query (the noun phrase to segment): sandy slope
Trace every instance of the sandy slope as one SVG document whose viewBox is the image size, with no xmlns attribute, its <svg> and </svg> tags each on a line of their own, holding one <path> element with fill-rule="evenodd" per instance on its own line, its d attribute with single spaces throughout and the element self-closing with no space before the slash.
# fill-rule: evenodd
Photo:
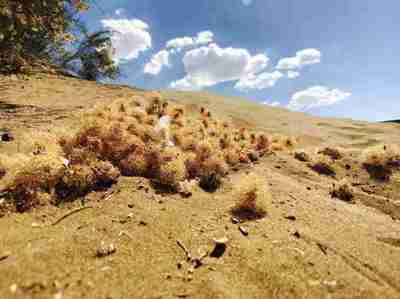
<svg viewBox="0 0 400 299">
<path fill-rule="evenodd" d="M 114 188 L 111 196 L 101 193 L 90 194 L 86 200 L 92 208 L 73 215 L 54 225 L 54 221 L 81 204 L 75 203 L 62 208 L 48 207 L 28 214 L 7 216 L 0 219 L 0 298 L 400 298 L 400 204 L 397 190 L 383 185 L 379 194 L 367 194 L 360 189 L 354 205 L 330 198 L 329 189 L 333 179 L 317 175 L 287 153 L 279 153 L 265 158 L 253 166 L 252 170 L 266 177 L 270 183 L 273 199 L 269 205 L 267 218 L 242 225 L 250 232 L 248 236 L 243 235 L 231 220 L 229 209 L 235 201 L 232 188 L 246 171 L 235 172 L 217 193 L 209 194 L 199 189 L 191 198 L 183 199 L 177 195 L 163 196 L 155 193 L 146 180 L 138 178 L 123 178 Z M 9 144 L 0 143 L 0 151 L 6 153 L 24 150 L 23 134 L 40 130 L 58 131 L 78 125 L 80 111 L 99 102 L 141 94 L 141 91 L 119 86 L 99 85 L 70 78 L 43 77 L 26 81 L 0 78 L 0 129 L 13 129 L 17 140 Z M 185 103 L 189 109 L 197 110 L 201 106 L 205 106 L 220 117 L 230 119 L 240 126 L 255 127 L 268 132 L 300 136 L 301 147 L 310 148 L 328 145 L 359 149 L 382 142 L 399 143 L 399 124 L 374 124 L 358 121 L 335 119 L 323 119 L 278 108 L 265 107 L 236 98 L 226 98 L 204 93 L 185 93 L 165 92 L 164 96 L 170 100 Z M 177 239 L 184 243 L 194 257 L 212 249 L 212 239 L 223 236 L 229 237 L 227 252 L 220 258 L 206 257 L 200 267 L 192 271 L 183 251 L 177 244 Z M 103 258 L 95 258 L 96 250 L 101 241 L 116 244 L 116 254 Z M 14 283 L 18 286 L 15 295 L 9 289 Z"/>
</svg>

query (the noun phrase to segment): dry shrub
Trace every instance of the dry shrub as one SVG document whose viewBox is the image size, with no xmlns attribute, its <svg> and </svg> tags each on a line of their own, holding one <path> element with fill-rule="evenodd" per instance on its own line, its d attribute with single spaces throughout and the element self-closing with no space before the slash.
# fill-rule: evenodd
<svg viewBox="0 0 400 299">
<path fill-rule="evenodd" d="M 183 181 L 187 178 L 187 173 L 186 169 L 185 162 L 180 156 L 175 159 L 167 162 L 162 163 L 160 167 L 158 181 L 163 185 L 171 187 L 174 190 L 178 190 L 179 183 Z"/>
<path fill-rule="evenodd" d="M 54 155 L 61 155 L 62 151 L 61 147 L 57 141 L 57 137 L 52 134 L 45 132 L 38 131 L 33 133 L 27 134 L 23 137 L 27 145 L 27 151 L 35 155 L 51 154 Z"/>
<path fill-rule="evenodd" d="M 272 197 L 268 186 L 268 182 L 262 176 L 252 173 L 242 178 L 236 187 L 234 191 L 234 198 L 237 198 L 237 202 L 231 210 L 232 215 L 238 218 L 243 221 L 246 220 L 253 220 L 262 218 L 266 216 L 268 203 L 271 202 Z"/>
<path fill-rule="evenodd" d="M 354 198 L 354 192 L 353 188 L 350 184 L 345 178 L 337 183 L 333 183 L 332 189 L 330 193 L 332 197 L 337 198 L 343 201 L 348 202 L 353 202 Z"/>
<path fill-rule="evenodd" d="M 400 151 L 399 147 L 392 145 L 389 146 L 385 145 L 383 146 L 379 146 L 366 149 L 363 153 L 362 158 L 361 157 L 363 166 L 367 171 L 371 178 L 378 180 L 384 181 L 388 181 L 393 173 L 393 169 L 394 171 L 400 167 Z"/>
<path fill-rule="evenodd" d="M 122 174 L 126 176 L 139 176 L 146 177 L 148 172 L 149 166 L 144 152 L 135 151 L 129 155 L 125 159 L 120 162 L 120 169 Z"/>
<path fill-rule="evenodd" d="M 340 150 L 335 148 L 327 147 L 323 149 L 318 151 L 318 154 L 321 154 L 329 157 L 333 160 L 340 160 L 343 156 Z"/>
<path fill-rule="evenodd" d="M 332 177 L 336 175 L 336 171 L 335 168 L 334 163 L 331 159 L 326 157 L 326 156 L 321 155 L 317 155 L 313 160 L 310 165 L 310 168 L 321 175 L 332 176 Z"/>
<path fill-rule="evenodd" d="M 240 157 L 239 153 L 236 149 L 232 148 L 228 149 L 227 148 L 224 152 L 224 157 L 227 164 L 231 166 L 235 166 L 240 163 Z"/>
<path fill-rule="evenodd" d="M 177 190 L 180 182 L 184 181 L 187 177 L 187 172 L 185 164 L 184 156 L 180 149 L 174 146 L 175 147 L 168 147 L 164 149 L 159 158 L 158 166 L 153 176 L 161 185 L 169 187 L 173 190 Z"/>
<path fill-rule="evenodd" d="M 270 149 L 271 145 L 271 141 L 266 135 L 262 134 L 257 137 L 256 137 L 254 141 L 256 144 L 256 150 L 262 152 L 268 151 Z"/>
<path fill-rule="evenodd" d="M 228 167 L 226 163 L 223 158 L 217 155 L 204 157 L 202 151 L 200 155 L 196 155 L 186 160 L 185 164 L 187 172 L 189 178 L 200 178 L 200 187 L 204 190 L 208 192 L 215 192 L 221 184 L 222 177 L 226 176 L 228 171 Z"/>
<path fill-rule="evenodd" d="M 59 200 L 74 199 L 84 195 L 93 190 L 101 190 L 109 188 L 112 184 L 116 183 L 120 175 L 119 170 L 114 167 L 111 163 L 98 160 L 97 161 L 93 161 L 89 164 L 83 164 L 73 165 L 67 168 L 55 187 L 55 191 Z"/>
<path fill-rule="evenodd" d="M 0 159 L 0 172 L 1 184 L 7 187 L 15 202 L 15 206 L 18 211 L 24 211 L 38 205 L 50 196 L 53 203 L 77 198 L 91 191 L 106 188 L 117 181 L 120 173 L 127 176 L 143 176 L 178 193 L 180 185 L 187 180 L 197 181 L 204 190 L 214 192 L 220 185 L 223 177 L 227 175 L 230 169 L 241 163 L 247 164 L 257 160 L 265 153 L 271 150 L 271 139 L 264 134 L 250 133 L 245 129 L 237 129 L 225 122 L 218 121 L 205 109 L 195 115 L 188 115 L 181 106 L 164 101 L 159 93 L 149 93 L 143 96 L 126 99 L 121 98 L 113 102 L 96 106 L 82 115 L 81 126 L 76 132 L 57 138 L 46 133 L 40 133 L 28 140 L 30 144 L 30 154 L 9 166 Z M 295 143 L 280 135 L 278 144 L 284 149 L 289 148 Z M 172 119 L 169 127 L 160 131 L 160 120 L 161 116 L 168 116 Z"/>
<path fill-rule="evenodd" d="M 10 197 L 17 212 L 24 212 L 43 204 L 44 193 L 51 193 L 58 181 L 63 175 L 65 167 L 62 160 L 59 156 L 49 155 L 31 155 L 27 155 L 18 162 L 19 165 L 15 165 L 10 170 L 5 179 L 6 180 L 5 187 Z M 22 158 L 22 154 L 18 156 Z"/>
</svg>

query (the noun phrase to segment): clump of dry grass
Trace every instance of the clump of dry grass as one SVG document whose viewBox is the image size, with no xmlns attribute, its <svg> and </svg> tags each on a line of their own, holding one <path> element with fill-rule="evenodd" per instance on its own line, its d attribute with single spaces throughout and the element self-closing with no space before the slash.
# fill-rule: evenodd
<svg viewBox="0 0 400 299">
<path fill-rule="evenodd" d="M 159 169 L 158 177 L 158 181 L 159 181 L 161 185 L 168 186 L 174 190 L 178 190 L 180 182 L 184 181 L 187 177 L 187 171 L 184 158 L 182 153 L 176 148 L 169 148 L 168 150 L 164 151 L 161 157 L 161 161 Z"/>
<path fill-rule="evenodd" d="M 209 192 L 215 191 L 232 168 L 240 164 L 250 164 L 267 152 L 274 150 L 273 143 L 276 150 L 291 149 L 295 144 L 295 139 L 282 136 L 269 137 L 243 128 L 238 129 L 224 121 L 220 121 L 204 108 L 196 115 L 190 115 L 185 112 L 183 107 L 164 101 L 159 93 L 150 93 L 143 96 L 129 99 L 119 99 L 113 102 L 97 106 L 82 115 L 81 126 L 77 131 L 58 138 L 48 133 L 39 133 L 29 140 L 29 153 L 11 163 L 12 158 L 7 158 L 6 164 L 0 158 L 0 175 L 1 183 L 8 192 L 16 210 L 22 212 L 49 201 L 56 204 L 62 201 L 72 200 L 94 190 L 107 188 L 118 180 L 120 174 L 127 176 L 140 176 L 148 178 L 176 193 L 188 181 L 198 181 L 200 187 Z M 160 120 L 163 116 L 170 124 L 165 129 Z"/>
<path fill-rule="evenodd" d="M 321 175 L 332 176 L 332 177 L 336 175 L 336 172 L 334 163 L 331 159 L 326 157 L 326 156 L 318 154 L 314 157 L 312 162 L 309 165 L 310 168 Z"/>
<path fill-rule="evenodd" d="M 9 170 L 4 178 L 4 183 L 3 188 L 8 192 L 9 198 L 12 202 L 13 206 L 17 212 L 24 212 L 32 208 L 47 203 L 42 200 L 47 197 L 43 193 L 50 193 L 54 188 L 59 178 L 62 176 L 64 167 L 63 162 L 57 155 L 24 155 L 20 154 L 17 161 L 12 158 L 8 161 L 10 166 Z"/>
<path fill-rule="evenodd" d="M 346 179 L 345 179 L 333 184 L 332 189 L 330 193 L 332 197 L 337 198 L 343 201 L 348 202 L 353 202 L 354 198 L 354 192 L 353 188 L 350 184 Z"/>
<path fill-rule="evenodd" d="M 103 190 L 109 188 L 112 184 L 116 183 L 120 175 L 119 170 L 114 167 L 110 162 L 96 160 L 86 164 L 77 164 L 65 169 L 64 173 L 55 186 L 55 192 L 57 196 L 57 203 L 60 201 L 72 200 L 76 198 L 84 195 L 93 190 Z"/>
<path fill-rule="evenodd" d="M 267 182 L 262 176 L 252 173 L 242 178 L 235 189 L 234 197 L 237 198 L 237 202 L 231 210 L 232 215 L 238 218 L 242 221 L 259 219 L 265 217 L 267 213 L 267 207 L 272 198 Z"/>
<path fill-rule="evenodd" d="M 276 134 L 272 136 L 271 143 L 271 149 L 275 151 L 281 151 L 286 149 L 290 150 L 294 149 L 298 142 L 296 138 L 288 136 L 278 135 Z"/>
<path fill-rule="evenodd" d="M 318 151 L 318 154 L 321 154 L 329 157 L 333 160 L 340 160 L 343 156 L 343 155 L 339 149 L 330 147 L 327 147 L 323 149 Z"/>
<path fill-rule="evenodd" d="M 371 178 L 378 180 L 385 181 L 389 181 L 394 169 L 400 168 L 400 150 L 398 146 L 390 145 L 384 145 L 366 149 L 362 155 L 362 164 L 369 174 Z"/>
</svg>

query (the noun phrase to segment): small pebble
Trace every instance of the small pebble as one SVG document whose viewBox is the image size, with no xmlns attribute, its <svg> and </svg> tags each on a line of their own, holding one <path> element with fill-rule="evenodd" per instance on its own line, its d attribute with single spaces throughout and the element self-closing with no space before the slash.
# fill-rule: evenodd
<svg viewBox="0 0 400 299">
<path fill-rule="evenodd" d="M 233 224 L 237 224 L 240 223 L 240 219 L 236 218 L 237 217 L 232 217 L 231 220 Z"/>
<path fill-rule="evenodd" d="M 14 140 L 14 137 L 12 133 L 10 132 L 6 132 L 2 134 L 1 139 L 4 142 L 10 142 Z"/>
<path fill-rule="evenodd" d="M 115 248 L 114 244 L 105 245 L 105 244 L 103 241 L 98 249 L 97 248 L 96 255 L 98 257 L 103 257 L 108 256 L 116 252 L 116 248 Z"/>
<path fill-rule="evenodd" d="M 301 236 L 299 232 L 297 231 L 293 233 L 293 236 L 297 238 L 300 238 Z"/>
</svg>

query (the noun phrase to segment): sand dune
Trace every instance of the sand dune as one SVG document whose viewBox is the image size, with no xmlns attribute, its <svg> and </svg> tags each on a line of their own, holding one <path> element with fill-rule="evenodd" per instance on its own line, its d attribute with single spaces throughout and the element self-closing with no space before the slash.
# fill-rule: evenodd
<svg viewBox="0 0 400 299">
<path fill-rule="evenodd" d="M 390 182 L 373 181 L 357 161 L 362 151 L 370 146 L 400 143 L 399 123 L 371 123 L 346 119 L 320 118 L 301 113 L 261 105 L 238 98 L 229 98 L 206 93 L 162 91 L 163 98 L 184 105 L 189 112 L 205 107 L 219 118 L 229 120 L 239 127 L 252 128 L 271 134 L 281 134 L 300 138 L 297 148 L 312 152 L 325 147 L 339 148 L 349 154 L 343 161 L 337 162 L 338 172 L 336 177 L 323 176 L 311 170 L 307 163 L 296 160 L 291 151 L 283 151 L 263 158 L 252 166 L 236 172 L 225 180 L 221 189 L 211 194 L 199 189 L 188 199 L 175 194 L 158 194 L 146 178 L 123 178 L 107 192 L 93 192 L 83 199 L 90 207 L 60 221 L 55 221 L 79 206 L 80 202 L 69 203 L 62 207 L 47 206 L 25 214 L 11 214 L 0 218 L 0 297 L 5 298 L 400 298 L 400 182 L 396 173 Z M 145 91 L 122 86 L 102 85 L 70 78 L 40 75 L 28 80 L 0 77 L 0 133 L 10 129 L 16 139 L 12 142 L 0 142 L 0 153 L 11 154 L 25 151 L 24 136 L 38 131 L 63 132 L 79 126 L 79 113 L 98 103 L 144 95 Z M 267 178 L 272 195 L 265 218 L 241 224 L 233 223 L 229 211 L 235 201 L 234 187 L 249 170 Z M 177 244 L 178 239 L 197 258 L 213 248 L 213 238 L 228 237 L 226 252 L 219 258 L 206 256 L 196 268 L 186 259 L 185 252 Z M 345 177 L 354 185 L 355 202 L 349 203 L 330 197 L 331 185 Z M 96 257 L 96 250 L 102 241 L 116 246 L 116 253 L 103 258 Z M 239 226 L 249 232 L 247 236 L 240 231 Z"/>
</svg>

